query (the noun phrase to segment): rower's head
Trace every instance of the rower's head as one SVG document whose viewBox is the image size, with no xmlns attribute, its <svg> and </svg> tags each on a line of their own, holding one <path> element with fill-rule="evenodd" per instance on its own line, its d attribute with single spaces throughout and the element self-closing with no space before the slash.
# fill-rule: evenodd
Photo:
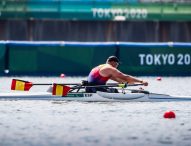
<svg viewBox="0 0 191 146">
<path fill-rule="evenodd" d="M 108 64 L 109 64 L 114 67 L 117 68 L 120 63 L 119 59 L 115 56 L 112 56 L 108 57 L 108 58 L 106 62 Z"/>
</svg>

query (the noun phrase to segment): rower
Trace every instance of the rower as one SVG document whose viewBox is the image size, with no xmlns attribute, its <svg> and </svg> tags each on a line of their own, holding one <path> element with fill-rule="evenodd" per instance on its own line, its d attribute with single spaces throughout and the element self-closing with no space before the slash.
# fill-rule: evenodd
<svg viewBox="0 0 191 146">
<path fill-rule="evenodd" d="M 106 63 L 104 64 L 99 65 L 93 68 L 90 72 L 87 80 L 89 85 L 94 85 L 92 86 L 99 85 L 105 85 L 108 80 L 110 79 L 119 83 L 127 83 L 132 84 L 137 83 L 141 83 L 146 86 L 148 86 L 148 82 L 129 75 L 123 73 L 117 69 L 120 63 L 119 59 L 115 56 L 110 56 L 106 61 Z M 99 88 L 90 87 L 86 87 L 86 92 L 94 93 L 97 91 L 109 92 L 108 91 L 108 89 L 103 87 Z M 115 90 L 114 90 L 115 92 L 117 91 Z"/>
</svg>

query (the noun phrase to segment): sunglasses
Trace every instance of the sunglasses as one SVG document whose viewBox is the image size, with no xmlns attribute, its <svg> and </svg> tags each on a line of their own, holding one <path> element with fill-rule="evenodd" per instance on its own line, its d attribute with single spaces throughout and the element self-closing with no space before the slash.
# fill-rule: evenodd
<svg viewBox="0 0 191 146">
<path fill-rule="evenodd" d="M 119 63 L 117 62 L 115 62 L 117 67 L 119 66 Z"/>
</svg>

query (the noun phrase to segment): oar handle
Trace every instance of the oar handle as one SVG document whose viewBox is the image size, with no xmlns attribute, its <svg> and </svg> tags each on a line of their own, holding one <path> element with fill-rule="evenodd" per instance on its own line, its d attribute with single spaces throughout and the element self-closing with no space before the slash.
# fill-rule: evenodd
<svg viewBox="0 0 191 146">
<path fill-rule="evenodd" d="M 127 84 L 127 88 L 129 86 L 141 86 L 145 84 Z"/>
</svg>

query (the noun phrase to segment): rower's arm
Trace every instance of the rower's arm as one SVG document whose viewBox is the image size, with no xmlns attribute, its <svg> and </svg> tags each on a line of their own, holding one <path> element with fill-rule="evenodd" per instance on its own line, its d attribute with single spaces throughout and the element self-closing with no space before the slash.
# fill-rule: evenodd
<svg viewBox="0 0 191 146">
<path fill-rule="evenodd" d="M 124 81 L 119 78 L 116 78 L 112 76 L 111 79 L 111 80 L 115 81 L 119 83 L 124 83 Z"/>
<path fill-rule="evenodd" d="M 113 69 L 112 74 L 111 72 L 112 79 L 116 80 L 115 79 L 120 80 L 120 82 L 126 82 L 131 84 L 132 83 L 138 82 L 139 83 L 143 83 L 144 85 L 148 85 L 148 83 L 143 81 L 144 80 L 141 80 L 132 76 L 125 74 L 116 69 Z"/>
</svg>

